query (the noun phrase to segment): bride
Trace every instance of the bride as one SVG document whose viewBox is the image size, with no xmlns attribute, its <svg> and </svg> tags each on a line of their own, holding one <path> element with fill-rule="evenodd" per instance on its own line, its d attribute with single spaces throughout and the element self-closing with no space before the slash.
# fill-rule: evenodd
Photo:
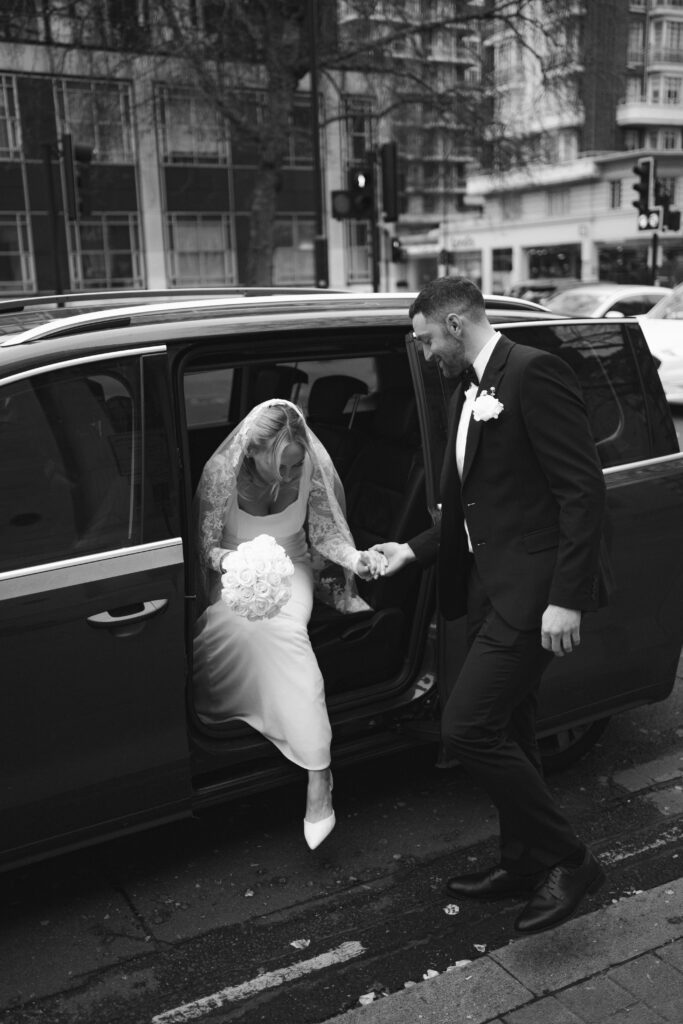
<svg viewBox="0 0 683 1024">
<path fill-rule="evenodd" d="M 353 573 L 365 579 L 383 575 L 387 560 L 377 551 L 357 551 L 344 516 L 343 488 L 327 452 L 308 426 L 300 409 L 284 399 L 271 399 L 253 408 L 206 463 L 195 497 L 195 511 L 198 533 L 200 615 L 195 627 L 193 680 L 195 710 L 201 721 L 213 724 L 241 719 L 263 734 L 290 760 L 309 772 L 303 835 L 312 850 L 335 828 L 330 760 L 331 731 L 325 700 L 324 684 L 307 631 L 314 595 L 346 612 L 368 608 L 356 592 Z M 267 533 L 288 555 L 294 567 L 291 596 L 278 613 L 268 618 L 248 618 L 231 609 L 221 597 L 221 575 L 227 558 L 240 544 Z M 333 582 L 329 575 L 330 561 L 343 568 L 342 582 Z"/>
</svg>

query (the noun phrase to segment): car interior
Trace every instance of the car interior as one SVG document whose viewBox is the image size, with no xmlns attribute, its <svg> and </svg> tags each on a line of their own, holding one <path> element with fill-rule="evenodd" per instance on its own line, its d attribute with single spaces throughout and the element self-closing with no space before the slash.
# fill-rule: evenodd
<svg viewBox="0 0 683 1024">
<path fill-rule="evenodd" d="M 309 424 L 331 456 L 345 489 L 347 521 L 359 550 L 385 539 L 405 540 L 431 525 L 426 506 L 424 465 L 414 390 L 404 353 L 382 353 L 377 355 L 236 367 L 223 381 L 230 387 L 230 395 L 212 390 L 212 380 L 219 368 L 193 369 L 184 379 L 192 484 L 196 488 L 205 461 L 250 408 L 270 397 L 286 398 L 301 406 Z M 370 610 L 346 615 L 316 600 L 308 631 L 323 674 L 328 699 L 342 705 L 368 691 L 392 692 L 399 680 L 409 652 L 415 610 L 420 597 L 421 571 L 416 565 L 389 579 L 356 582 Z M 207 726 L 194 717 L 200 732 L 216 737 L 250 729 L 241 723 Z M 206 405 L 215 402 L 215 416 L 209 417 Z"/>
</svg>

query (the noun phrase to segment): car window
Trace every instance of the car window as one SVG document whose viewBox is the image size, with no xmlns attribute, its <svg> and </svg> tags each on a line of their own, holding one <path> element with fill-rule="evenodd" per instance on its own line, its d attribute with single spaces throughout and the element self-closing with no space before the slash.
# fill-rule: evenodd
<svg viewBox="0 0 683 1024">
<path fill-rule="evenodd" d="M 650 456 L 650 437 L 647 412 L 643 396 L 637 367 L 624 332 L 619 324 L 610 325 L 597 323 L 593 325 L 585 324 L 552 326 L 548 324 L 518 327 L 506 327 L 504 333 L 515 341 L 552 352 L 563 358 L 573 369 L 581 384 L 596 445 L 604 467 L 642 460 Z"/>
<path fill-rule="evenodd" d="M 657 302 L 648 313 L 651 318 L 678 319 L 683 319 L 683 284 L 678 284 L 671 293 L 666 295 Z"/>
<path fill-rule="evenodd" d="M 609 293 L 603 292 L 572 290 L 568 290 L 557 295 L 547 301 L 547 308 L 556 313 L 572 317 L 591 316 L 599 304 L 607 298 Z"/>
<path fill-rule="evenodd" d="M 655 297 L 650 297 L 646 295 L 633 295 L 617 301 L 610 307 L 611 311 L 621 313 L 625 316 L 630 316 L 641 315 L 645 313 L 652 307 Z"/>
<path fill-rule="evenodd" d="M 0 464 L 3 470 L 0 491 L 0 571 L 120 548 L 173 535 L 176 500 L 164 416 L 159 360 L 127 359 L 106 363 L 98 361 L 30 376 L 0 387 Z"/>
<path fill-rule="evenodd" d="M 199 427 L 225 425 L 228 421 L 228 413 L 234 373 L 233 368 L 213 368 L 188 372 L 184 378 L 184 388 L 187 424 L 189 429 Z"/>
</svg>

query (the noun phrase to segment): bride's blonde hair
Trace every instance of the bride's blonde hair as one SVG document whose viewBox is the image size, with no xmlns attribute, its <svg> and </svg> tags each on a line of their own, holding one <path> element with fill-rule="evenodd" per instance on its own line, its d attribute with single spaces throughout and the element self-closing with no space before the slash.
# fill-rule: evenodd
<svg viewBox="0 0 683 1024">
<path fill-rule="evenodd" d="M 258 418 L 251 427 L 245 460 L 238 484 L 238 492 L 241 497 L 249 498 L 253 496 L 253 489 L 258 486 L 259 479 L 269 485 L 275 497 L 282 483 L 280 468 L 283 452 L 289 444 L 295 443 L 300 445 L 305 453 L 309 455 L 309 444 L 303 414 L 292 406 L 284 405 L 265 406 L 261 411 Z M 267 465 L 270 471 L 270 479 L 263 481 L 261 474 L 257 474 L 252 456 L 257 453 L 265 453 Z"/>
</svg>

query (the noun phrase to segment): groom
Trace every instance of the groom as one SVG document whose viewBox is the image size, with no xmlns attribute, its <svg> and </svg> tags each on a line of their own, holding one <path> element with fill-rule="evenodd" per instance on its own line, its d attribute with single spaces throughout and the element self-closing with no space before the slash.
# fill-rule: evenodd
<svg viewBox="0 0 683 1024">
<path fill-rule="evenodd" d="M 464 278 L 439 278 L 426 285 L 410 307 L 414 333 L 427 361 L 435 360 L 444 376 L 462 379 L 451 400 L 447 446 L 441 478 L 442 522 L 404 544 L 393 542 L 375 545 L 388 558 L 387 575 L 416 560 L 425 567 L 437 559 L 440 612 L 449 620 L 467 614 L 469 652 L 442 714 L 444 755 L 457 758 L 497 805 L 500 827 L 500 863 L 488 870 L 448 881 L 450 895 L 480 899 L 521 897 L 528 901 L 514 924 L 519 933 L 532 933 L 552 927 L 573 916 L 586 892 L 596 892 L 606 876 L 592 852 L 580 841 L 556 805 L 544 781 L 535 734 L 537 692 L 543 672 L 554 657 L 567 657 L 580 645 L 582 613 L 598 608 L 604 599 L 599 557 L 605 486 L 578 383 L 568 366 L 554 355 L 513 343 L 492 329 L 479 288 Z"/>
</svg>

